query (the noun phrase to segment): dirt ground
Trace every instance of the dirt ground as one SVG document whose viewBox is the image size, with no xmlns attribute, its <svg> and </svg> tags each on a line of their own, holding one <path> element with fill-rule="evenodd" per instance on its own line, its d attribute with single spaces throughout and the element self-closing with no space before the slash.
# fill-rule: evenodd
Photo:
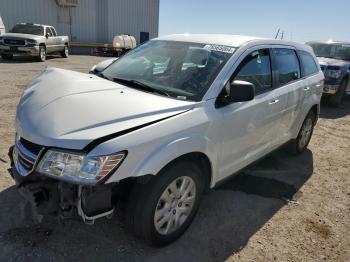
<svg viewBox="0 0 350 262">
<path fill-rule="evenodd" d="M 36 225 L 21 217 L 20 204 L 21 200 L 7 171 L 10 163 L 6 153 L 14 138 L 14 129 L 13 125 L 17 103 L 28 82 L 46 66 L 53 66 L 85 72 L 94 64 L 104 59 L 90 56 L 72 56 L 68 59 L 51 58 L 45 63 L 16 60 L 7 64 L 0 60 L 0 261 L 7 261 L 151 261 L 325 261 L 350 261 L 350 98 L 338 109 L 324 106 L 308 151 L 299 156 L 292 156 L 282 149 L 204 196 L 198 215 L 185 235 L 172 245 L 161 249 L 150 248 L 137 240 L 127 231 L 119 216 L 115 216 L 112 220 L 102 219 L 93 226 L 84 225 L 81 221 L 70 220 L 60 225 L 54 221 L 47 221 L 40 225 Z"/>
</svg>

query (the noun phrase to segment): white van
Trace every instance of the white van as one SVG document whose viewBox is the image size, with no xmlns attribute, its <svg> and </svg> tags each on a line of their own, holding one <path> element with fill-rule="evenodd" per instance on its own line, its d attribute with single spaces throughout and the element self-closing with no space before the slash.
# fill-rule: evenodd
<svg viewBox="0 0 350 262">
<path fill-rule="evenodd" d="M 195 216 L 203 192 L 288 142 L 293 151 L 301 154 L 308 145 L 319 114 L 324 77 L 315 57 L 311 47 L 298 43 L 241 36 L 225 35 L 173 35 L 152 40 L 132 50 L 95 75 L 50 68 L 40 74 L 26 89 L 17 108 L 15 145 L 9 150 L 12 161 L 11 174 L 23 195 L 32 203 L 40 214 L 52 214 L 67 217 L 77 214 L 87 223 L 92 224 L 99 217 L 110 217 L 119 201 L 128 201 L 126 210 L 127 222 L 134 233 L 150 244 L 158 246 L 169 244 L 183 234 Z"/>
</svg>

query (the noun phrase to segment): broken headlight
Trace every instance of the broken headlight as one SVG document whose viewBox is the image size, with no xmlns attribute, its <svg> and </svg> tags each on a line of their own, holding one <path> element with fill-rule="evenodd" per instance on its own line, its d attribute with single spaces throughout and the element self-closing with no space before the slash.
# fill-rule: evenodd
<svg viewBox="0 0 350 262">
<path fill-rule="evenodd" d="M 48 150 L 40 162 L 37 168 L 37 171 L 46 175 L 56 178 L 72 182 L 86 184 L 95 184 L 107 176 L 113 169 L 117 168 L 124 158 L 126 154 L 125 152 L 121 152 L 114 154 L 102 156 L 88 156 L 83 154 L 53 150 Z"/>
</svg>

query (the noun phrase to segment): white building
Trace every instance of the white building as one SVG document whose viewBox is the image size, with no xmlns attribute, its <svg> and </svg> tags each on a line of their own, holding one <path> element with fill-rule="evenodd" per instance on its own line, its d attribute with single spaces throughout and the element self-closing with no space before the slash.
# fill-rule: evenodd
<svg viewBox="0 0 350 262">
<path fill-rule="evenodd" d="M 147 38 L 148 34 L 150 39 L 158 36 L 159 14 L 159 0 L 0 0 L 0 14 L 7 30 L 10 30 L 14 24 L 21 22 L 47 24 L 55 26 L 59 34 L 70 36 L 71 41 L 76 42 L 111 43 L 113 36 L 123 34 L 129 34 L 135 36 L 137 43 Z"/>
</svg>

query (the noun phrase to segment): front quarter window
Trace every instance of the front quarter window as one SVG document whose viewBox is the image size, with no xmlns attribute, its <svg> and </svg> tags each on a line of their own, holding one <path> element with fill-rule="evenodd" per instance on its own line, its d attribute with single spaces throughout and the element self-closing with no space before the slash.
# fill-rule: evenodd
<svg viewBox="0 0 350 262">
<path fill-rule="evenodd" d="M 155 40 L 148 42 L 128 53 L 102 72 L 103 76 L 110 80 L 126 80 L 141 83 L 148 86 L 153 89 L 163 92 L 177 99 L 199 101 L 204 95 L 220 71 L 232 55 L 235 49 L 231 47 L 227 47 L 222 49 L 214 48 L 210 45 L 197 43 Z"/>
</svg>

